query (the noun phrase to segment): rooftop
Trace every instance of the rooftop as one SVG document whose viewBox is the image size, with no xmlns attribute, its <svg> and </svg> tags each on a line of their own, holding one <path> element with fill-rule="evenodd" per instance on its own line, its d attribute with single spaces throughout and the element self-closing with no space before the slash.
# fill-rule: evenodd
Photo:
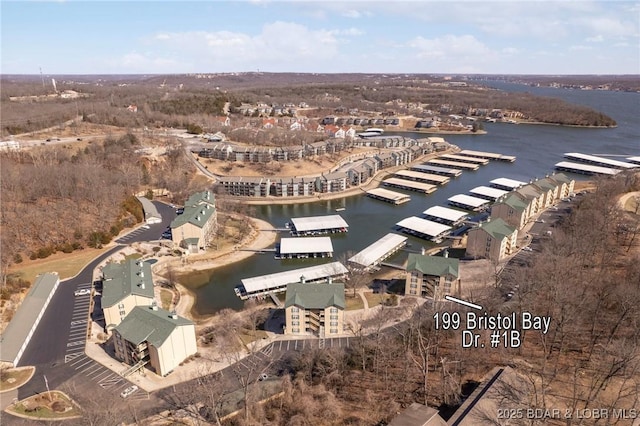
<svg viewBox="0 0 640 426">
<path fill-rule="evenodd" d="M 459 277 L 459 260 L 454 258 L 420 255 L 422 254 L 411 253 L 408 258 L 406 270 L 409 271 L 415 270 L 420 271 L 423 275 L 440 276 L 451 275 L 455 277 Z"/>
<path fill-rule="evenodd" d="M 282 238 L 280 242 L 280 253 L 283 254 L 312 253 L 324 253 L 333 252 L 332 242 L 330 237 L 306 237 L 302 238 Z"/>
<path fill-rule="evenodd" d="M 469 191 L 472 194 L 486 197 L 490 198 L 494 200 L 508 193 L 508 191 L 503 190 L 495 188 L 484 186 L 479 186 L 474 188 Z"/>
<path fill-rule="evenodd" d="M 102 307 L 109 307 L 113 306 L 130 295 L 133 294 L 153 299 L 154 295 L 151 267 L 149 263 L 133 259 L 129 259 L 121 263 L 109 263 L 103 267 L 102 273 L 104 281 L 102 296 Z"/>
<path fill-rule="evenodd" d="M 176 315 L 168 311 L 155 306 L 136 306 L 123 320 L 115 329 L 124 339 L 136 345 L 146 341 L 156 347 L 160 347 L 177 327 L 194 324 L 190 320 Z"/>
<path fill-rule="evenodd" d="M 373 264 L 381 258 L 385 256 L 388 252 L 401 245 L 405 244 L 408 238 L 404 236 L 392 233 L 389 233 L 348 259 L 349 262 L 356 263 L 365 267 L 367 267 Z"/>
<path fill-rule="evenodd" d="M 457 222 L 467 217 L 468 215 L 466 212 L 458 210 L 440 206 L 431 207 L 423 212 L 424 215 L 446 220 L 450 222 Z"/>
<path fill-rule="evenodd" d="M 344 219 L 339 215 L 329 215 L 327 216 L 320 216 L 306 217 L 292 218 L 291 222 L 296 232 L 302 232 L 323 230 L 330 229 L 346 228 L 349 226 Z"/>
<path fill-rule="evenodd" d="M 435 222 L 413 216 L 412 217 L 406 218 L 395 224 L 398 225 L 397 226 L 408 229 L 433 238 L 437 237 L 451 230 L 451 227 Z"/>
<path fill-rule="evenodd" d="M 462 206 L 466 206 L 474 208 L 478 208 L 484 205 L 490 203 L 485 199 L 479 198 L 466 195 L 462 194 L 458 194 L 448 198 L 448 201 L 452 203 L 461 205 Z"/>
<path fill-rule="evenodd" d="M 263 291 L 267 291 L 293 283 L 300 282 L 303 276 L 307 282 L 322 280 L 331 277 L 347 274 L 348 272 L 347 268 L 340 262 L 332 262 L 326 264 L 297 269 L 254 277 L 242 279 L 241 281 L 247 294 Z"/>
<path fill-rule="evenodd" d="M 334 283 L 330 284 L 326 283 L 306 284 L 296 283 L 287 284 L 285 307 L 296 306 L 306 309 L 322 309 L 333 306 L 345 309 L 345 288 L 343 283 Z"/>
<path fill-rule="evenodd" d="M 516 230 L 516 228 L 510 226 L 500 218 L 492 219 L 486 222 L 481 222 L 476 229 L 481 229 L 486 232 L 494 238 L 498 240 L 501 240 L 508 236 L 512 235 Z"/>
<path fill-rule="evenodd" d="M 494 186 L 507 188 L 511 190 L 515 189 L 521 186 L 526 185 L 526 182 L 524 182 L 507 178 L 496 178 L 498 179 L 491 180 L 490 183 Z"/>
</svg>

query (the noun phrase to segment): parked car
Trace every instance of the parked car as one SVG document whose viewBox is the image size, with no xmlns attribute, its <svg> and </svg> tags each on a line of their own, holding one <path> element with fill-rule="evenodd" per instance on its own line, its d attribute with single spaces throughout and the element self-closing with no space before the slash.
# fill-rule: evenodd
<svg viewBox="0 0 640 426">
<path fill-rule="evenodd" d="M 523 247 L 522 250 L 525 251 L 531 252 L 533 251 L 530 247 L 526 246 L 527 247 Z"/>
<path fill-rule="evenodd" d="M 179 215 L 183 214 L 184 212 L 184 208 L 179 208 L 177 209 L 176 210 L 176 214 Z"/>
<path fill-rule="evenodd" d="M 88 295 L 92 292 L 91 291 L 90 289 L 79 289 L 74 292 L 74 296 L 79 296 Z"/>
<path fill-rule="evenodd" d="M 259 377 L 259 381 L 263 381 L 267 379 L 268 379 L 268 375 L 265 373 L 261 373 Z"/>
<path fill-rule="evenodd" d="M 126 398 L 138 390 L 138 386 L 134 385 L 128 387 L 123 391 L 122 391 L 120 395 L 122 398 Z"/>
</svg>

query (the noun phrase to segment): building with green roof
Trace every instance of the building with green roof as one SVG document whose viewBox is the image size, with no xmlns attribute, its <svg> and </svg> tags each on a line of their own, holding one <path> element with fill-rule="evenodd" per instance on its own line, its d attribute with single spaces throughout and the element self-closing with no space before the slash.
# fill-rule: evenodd
<svg viewBox="0 0 640 426">
<path fill-rule="evenodd" d="M 530 212 L 531 204 L 517 194 L 512 192 L 498 199 L 497 202 L 492 205 L 490 217 L 495 218 L 499 218 L 505 221 L 510 226 L 520 229 L 525 225 L 530 216 Z"/>
<path fill-rule="evenodd" d="M 287 285 L 285 307 L 285 334 L 300 335 L 334 336 L 343 334 L 344 330 L 345 286 L 341 283 L 293 283 Z"/>
<path fill-rule="evenodd" d="M 177 216 L 170 225 L 174 245 L 184 248 L 190 253 L 195 253 L 208 247 L 213 240 L 217 225 L 217 212 L 215 206 L 215 197 L 208 191 L 203 191 L 191 195 L 185 203 L 183 213 Z"/>
<path fill-rule="evenodd" d="M 562 173 L 554 173 L 549 178 L 556 182 L 557 182 L 559 190 L 558 193 L 558 199 L 563 199 L 570 196 L 574 192 L 575 180 L 570 178 Z"/>
<path fill-rule="evenodd" d="M 160 308 L 155 303 L 149 306 L 136 306 L 131 311 L 113 330 L 113 334 L 116 358 L 131 366 L 123 375 L 133 372 L 146 366 L 161 376 L 166 376 L 187 358 L 197 352 L 195 329 L 193 322 L 176 314 Z"/>
<path fill-rule="evenodd" d="M 459 260 L 454 258 L 434 256 L 427 256 L 419 254 L 410 253 L 407 262 L 406 271 L 405 294 L 432 298 L 437 301 L 447 295 L 454 294 L 459 295 L 460 291 L 459 264 Z"/>
<path fill-rule="evenodd" d="M 517 230 L 514 226 L 509 226 L 503 219 L 490 217 L 488 221 L 479 223 L 477 226 L 469 231 L 467 241 L 466 256 L 474 258 L 485 258 L 494 261 L 500 261 L 513 253 L 516 248 L 517 240 Z"/>
<path fill-rule="evenodd" d="M 135 306 L 148 306 L 154 301 L 154 291 L 151 264 L 140 260 L 130 259 L 120 263 L 109 263 L 102 268 L 103 287 L 101 303 L 105 318 L 105 322 L 107 331 L 118 325 L 129 313 Z"/>
</svg>

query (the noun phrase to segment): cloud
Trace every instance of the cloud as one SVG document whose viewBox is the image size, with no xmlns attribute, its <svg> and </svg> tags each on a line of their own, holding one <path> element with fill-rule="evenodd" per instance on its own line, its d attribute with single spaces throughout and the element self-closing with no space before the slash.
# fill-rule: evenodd
<svg viewBox="0 0 640 426">
<path fill-rule="evenodd" d="M 506 47 L 502 49 L 501 52 L 502 53 L 506 55 L 514 55 L 520 53 L 520 49 L 513 47 Z"/>
<path fill-rule="evenodd" d="M 476 57 L 485 55 L 491 52 L 486 46 L 471 35 L 456 36 L 454 35 L 444 35 L 446 36 L 429 39 L 421 37 L 416 37 L 408 43 L 408 46 L 417 50 L 417 55 L 422 58 L 429 58 L 449 56 L 454 57 Z"/>
<path fill-rule="evenodd" d="M 569 47 L 569 50 L 576 51 L 585 51 L 592 50 L 592 48 L 591 46 L 581 45 L 573 45 Z"/>
<path fill-rule="evenodd" d="M 588 37 L 585 40 L 585 41 L 595 43 L 602 42 L 604 41 L 604 37 L 601 35 L 596 35 L 598 36 Z"/>
</svg>

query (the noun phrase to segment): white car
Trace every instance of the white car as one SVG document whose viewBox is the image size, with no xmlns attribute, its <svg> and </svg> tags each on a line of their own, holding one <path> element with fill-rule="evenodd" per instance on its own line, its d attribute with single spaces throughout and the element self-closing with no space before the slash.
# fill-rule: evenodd
<svg viewBox="0 0 640 426">
<path fill-rule="evenodd" d="M 527 246 L 522 248 L 523 251 L 527 251 L 529 252 L 534 251 L 529 247 Z"/>
<path fill-rule="evenodd" d="M 77 296 L 90 295 L 91 291 L 90 289 L 79 289 L 74 292 L 74 296 Z"/>
<path fill-rule="evenodd" d="M 122 398 L 126 398 L 135 392 L 139 389 L 138 386 L 134 385 L 133 385 L 129 387 L 128 387 L 123 391 L 122 391 L 120 395 Z"/>
</svg>

